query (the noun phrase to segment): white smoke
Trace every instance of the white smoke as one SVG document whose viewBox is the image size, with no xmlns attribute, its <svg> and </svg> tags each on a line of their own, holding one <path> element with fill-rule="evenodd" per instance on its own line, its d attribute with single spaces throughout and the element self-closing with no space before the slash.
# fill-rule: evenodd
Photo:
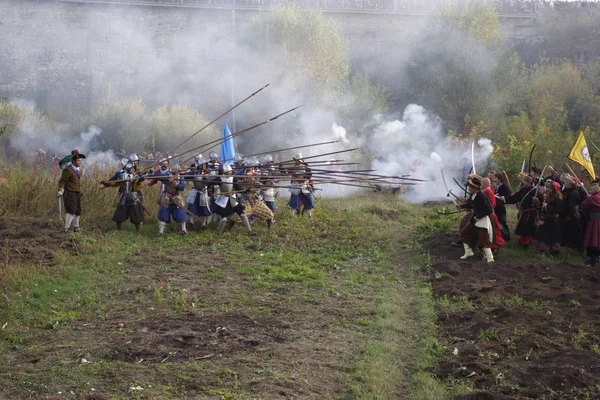
<svg viewBox="0 0 600 400">
<path fill-rule="evenodd" d="M 332 125 L 331 129 L 334 137 L 338 139 L 344 144 L 348 144 L 350 142 L 349 141 L 346 135 L 346 129 L 343 127 L 338 125 L 334 122 Z"/>
<path fill-rule="evenodd" d="M 22 119 L 18 124 L 18 134 L 10 138 L 9 143 L 10 149 L 24 156 L 26 162 L 33 162 L 32 154 L 41 150 L 48 158 L 48 165 L 52 156 L 60 158 L 70 154 L 72 150 L 77 150 L 86 156 L 86 166 L 103 168 L 110 166 L 118 165 L 118 160 L 112 151 L 93 151 L 96 147 L 96 142 L 102 133 L 102 129 L 94 125 L 89 126 L 85 132 L 74 135 L 73 130 L 68 124 L 57 124 L 52 122 L 37 111 L 35 102 L 17 99 L 10 102 L 19 109 Z"/>
<path fill-rule="evenodd" d="M 444 170 L 446 181 L 450 190 L 460 195 L 460 188 L 454 183 L 453 178 L 462 183 L 471 168 L 471 146 L 458 144 L 447 138 L 442 128 L 441 122 L 438 117 L 430 115 L 420 105 L 410 104 L 404 110 L 402 120 L 386 121 L 379 124 L 368 141 L 367 146 L 374 156 L 372 169 L 376 169 L 378 174 L 400 177 L 405 176 L 428 181 L 411 186 L 407 186 L 406 199 L 411 202 L 421 202 L 445 199 L 447 192 L 441 178 L 441 170 Z M 490 139 L 480 139 L 475 147 L 475 160 L 477 171 L 481 174 L 493 150 Z"/>
</svg>

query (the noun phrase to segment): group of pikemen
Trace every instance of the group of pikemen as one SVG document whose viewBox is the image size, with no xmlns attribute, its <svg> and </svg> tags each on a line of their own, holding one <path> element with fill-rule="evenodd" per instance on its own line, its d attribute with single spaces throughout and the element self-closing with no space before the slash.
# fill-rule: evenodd
<svg viewBox="0 0 600 400">
<path fill-rule="evenodd" d="M 276 209 L 275 202 L 281 188 L 287 188 L 290 193 L 289 205 L 292 215 L 306 215 L 311 217 L 314 206 L 312 172 L 300 153 L 296 154 L 290 164 L 274 163 L 272 155 L 265 155 L 261 163 L 255 158 L 242 159 L 238 154 L 230 164 L 221 160 L 216 152 L 210 152 L 208 159 L 199 154 L 194 157 L 194 163 L 188 168 L 184 168 L 171 157 L 166 157 L 152 165 L 158 168 L 142 169 L 139 164 L 139 156 L 132 154 L 122 161 L 123 167 L 108 180 L 100 182 L 105 187 L 117 187 L 120 194 L 112 219 L 120 231 L 123 223 L 128 220 L 135 225 L 137 234 L 141 234 L 141 226 L 147 213 L 141 184 L 145 180 L 149 180 L 149 186 L 160 185 L 158 200 L 159 237 L 163 235 L 166 226 L 172 220 L 181 225 L 181 235 L 187 235 L 190 225 L 205 231 L 211 222 L 215 223 L 217 232 L 221 234 L 225 229 L 231 230 L 237 222 L 241 222 L 249 235 L 255 236 L 251 223 L 257 220 L 265 221 L 269 229 L 274 221 Z M 75 150 L 71 153 L 74 159 L 64 168 L 59 184 L 58 198 L 64 196 L 66 213 L 64 231 L 79 230 L 79 216 L 81 212 L 81 199 L 79 183 L 81 176 L 80 171 L 81 159 L 86 157 Z M 191 188 L 184 201 L 184 193 L 189 183 Z M 285 181 L 284 187 L 279 185 L 279 181 Z"/>
<path fill-rule="evenodd" d="M 581 251 L 586 250 L 589 257 L 588 265 L 597 266 L 600 260 L 600 187 L 594 182 L 587 191 L 583 182 L 572 174 L 559 172 L 549 166 L 543 171 L 533 167 L 531 173 L 519 173 L 519 188 L 513 192 L 507 173 L 491 171 L 485 178 L 471 173 L 467 178 L 464 200 L 454 195 L 456 206 L 469 212 L 460 222 L 460 241 L 456 244 L 464 247 L 465 253 L 460 259 L 466 259 L 474 255 L 473 248 L 479 248 L 487 262 L 494 262 L 494 256 L 511 237 L 508 223 L 506 206 L 513 204 L 517 206 L 518 212 L 515 234 L 519 236 L 519 245 L 526 249 L 536 240 L 536 253 L 554 255 L 559 254 L 562 245 Z"/>
</svg>

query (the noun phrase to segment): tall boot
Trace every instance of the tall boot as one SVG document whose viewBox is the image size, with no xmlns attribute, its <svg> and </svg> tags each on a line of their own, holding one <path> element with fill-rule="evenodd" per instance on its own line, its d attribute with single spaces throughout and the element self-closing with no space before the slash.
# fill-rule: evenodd
<svg viewBox="0 0 600 400">
<path fill-rule="evenodd" d="M 134 223 L 136 231 L 136 235 L 141 235 L 141 223 L 136 223 L 135 225 Z"/>
<path fill-rule="evenodd" d="M 116 222 L 116 229 L 119 231 L 123 230 L 122 229 L 122 223 L 120 222 Z"/>
<path fill-rule="evenodd" d="M 485 260 L 489 263 L 493 263 L 494 261 L 493 253 L 492 252 L 491 248 L 483 248 L 483 252 L 485 257 Z"/>
<path fill-rule="evenodd" d="M 273 219 L 269 219 L 268 221 L 267 219 L 267 225 L 269 230 L 270 230 L 273 222 Z"/>
<path fill-rule="evenodd" d="M 227 218 L 221 218 L 221 219 L 217 228 L 217 232 L 219 235 L 222 234 L 223 231 L 225 227 L 227 220 Z"/>
<path fill-rule="evenodd" d="M 201 230 L 205 230 L 206 228 L 207 218 L 206 216 L 202 216 L 201 218 L 200 216 L 201 226 Z"/>
<path fill-rule="evenodd" d="M 465 251 L 465 253 L 464 255 L 459 258 L 461 259 L 466 259 L 474 255 L 473 251 L 469 245 L 465 243 L 463 243 Z"/>
<path fill-rule="evenodd" d="M 248 218 L 245 214 L 241 214 L 240 217 L 249 235 L 252 236 L 256 235 L 253 231 L 250 225 Z"/>
</svg>

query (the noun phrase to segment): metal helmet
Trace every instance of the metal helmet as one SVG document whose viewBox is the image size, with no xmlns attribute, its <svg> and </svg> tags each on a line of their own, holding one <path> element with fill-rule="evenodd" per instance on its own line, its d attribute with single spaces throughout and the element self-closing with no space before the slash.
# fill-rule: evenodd
<svg viewBox="0 0 600 400">
<path fill-rule="evenodd" d="M 303 158 L 301 153 L 297 153 L 293 158 L 295 159 L 293 160 L 302 160 Z"/>
<path fill-rule="evenodd" d="M 196 166 L 200 166 L 209 162 L 200 155 L 200 158 L 196 157 Z"/>
<path fill-rule="evenodd" d="M 128 161 L 124 166 L 124 169 L 127 171 L 132 168 L 134 168 L 133 162 L 132 161 Z"/>
<path fill-rule="evenodd" d="M 171 169 L 170 167 L 171 172 L 179 172 L 181 169 L 180 165 L 175 163 L 171 166 Z"/>
<path fill-rule="evenodd" d="M 129 161 L 128 159 L 124 158 L 122 158 L 121 161 L 122 167 L 126 167 L 125 166 Z"/>
<path fill-rule="evenodd" d="M 269 154 L 265 155 L 263 162 L 265 162 L 263 163 L 273 162 L 273 156 Z"/>
<path fill-rule="evenodd" d="M 196 163 L 198 164 L 202 164 L 198 161 L 201 159 L 203 159 L 203 157 L 201 153 L 198 153 L 195 157 Z"/>
<path fill-rule="evenodd" d="M 232 170 L 231 166 L 228 164 L 224 164 L 223 167 L 223 173 L 231 172 Z"/>
<path fill-rule="evenodd" d="M 242 162 L 243 160 L 242 156 L 240 154 L 236 154 L 234 157 L 234 163 L 237 163 L 235 164 Z"/>
<path fill-rule="evenodd" d="M 217 161 L 219 157 L 217 153 L 213 151 L 212 150 L 209 154 L 209 160 L 212 161 Z"/>
<path fill-rule="evenodd" d="M 130 162 L 139 161 L 139 158 L 137 154 L 135 153 L 131 153 L 129 157 Z"/>
</svg>

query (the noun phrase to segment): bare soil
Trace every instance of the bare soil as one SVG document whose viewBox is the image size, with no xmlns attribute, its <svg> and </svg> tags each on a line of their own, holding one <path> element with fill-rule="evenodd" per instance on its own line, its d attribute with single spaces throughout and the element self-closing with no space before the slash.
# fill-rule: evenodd
<svg viewBox="0 0 600 400">
<path fill-rule="evenodd" d="M 339 398 L 347 395 L 348 387 L 339 370 L 355 354 L 356 348 L 368 340 L 368 332 L 355 325 L 348 327 L 346 322 L 372 318 L 365 296 L 339 296 L 326 293 L 326 288 L 290 283 L 261 287 L 255 286 L 253 277 L 239 274 L 221 255 L 207 247 L 199 247 L 197 253 L 181 252 L 176 246 L 157 257 L 153 252 L 134 251 L 123 269 L 117 294 L 107 294 L 102 314 L 68 323 L 68 328 L 48 327 L 15 351 L 4 355 L 2 371 L 7 376 L 27 376 L 30 382 L 14 380 L 14 387 L 1 389 L 2 396 L 13 398 L 55 398 L 55 393 L 35 377 L 56 370 L 57 366 L 78 370 L 96 368 L 98 372 L 84 375 L 83 383 L 70 376 L 62 378 L 65 386 L 76 394 L 56 397 L 100 399 L 111 398 L 156 398 L 148 384 L 182 398 L 229 398 L 236 393 L 253 393 L 260 398 L 297 398 L 310 399 Z M 55 227 L 49 228 L 32 219 L 27 222 L 3 219 L 0 223 L 0 235 L 7 239 L 12 263 L 55 265 L 59 251 L 76 252 L 72 241 Z M 344 278 L 331 273 L 331 286 L 342 285 Z M 130 392 L 140 382 L 144 382 L 144 391 Z"/>
<path fill-rule="evenodd" d="M 71 241 L 68 233 L 61 232 L 56 225 L 59 221 L 47 221 L 43 222 L 38 219 L 23 217 L 19 218 L 7 217 L 1 217 L 0 222 L 0 255 L 4 261 L 6 256 L 10 265 L 23 265 L 37 267 L 45 267 L 54 265 L 56 262 L 56 257 L 59 251 L 64 251 L 70 254 L 77 253 L 76 245 Z"/>
<path fill-rule="evenodd" d="M 463 250 L 450 244 L 458 236 L 449 234 L 436 234 L 424 240 L 424 245 L 437 261 L 430 269 L 430 279 L 436 299 L 451 299 L 467 298 L 470 306 L 462 307 L 463 311 L 439 312 L 439 320 L 446 345 L 441 362 L 434 372 L 442 379 L 465 380 L 478 392 L 458 397 L 462 399 L 561 399 L 600 398 L 600 293 L 600 269 L 564 263 L 556 264 L 537 264 L 501 261 L 489 265 L 475 257 L 468 261 L 459 260 Z"/>
</svg>

